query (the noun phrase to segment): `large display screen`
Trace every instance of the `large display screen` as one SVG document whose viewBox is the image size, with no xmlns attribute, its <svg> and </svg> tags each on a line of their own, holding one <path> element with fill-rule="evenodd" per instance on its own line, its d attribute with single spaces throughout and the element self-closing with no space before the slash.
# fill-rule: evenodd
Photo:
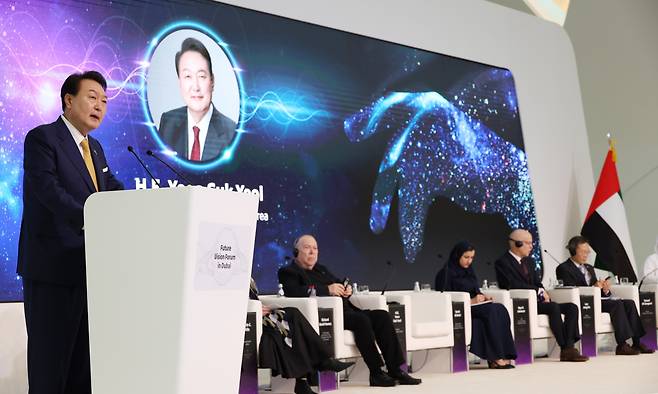
<svg viewBox="0 0 658 394">
<path fill-rule="evenodd" d="M 21 300 L 21 280 L 15 273 L 22 206 L 22 168 L 24 136 L 34 126 L 55 121 L 61 114 L 59 88 L 70 73 L 96 68 L 108 78 L 108 112 L 101 126 L 91 134 L 102 143 L 112 171 L 130 190 L 155 186 L 125 147 L 132 146 L 145 160 L 162 187 L 192 184 L 257 194 L 260 199 L 253 274 L 262 292 L 275 292 L 278 270 L 292 254 L 292 241 L 301 234 L 315 234 L 319 244 L 319 261 L 337 275 L 379 289 L 387 283 L 390 289 L 409 289 L 414 282 L 433 283 L 453 244 L 466 238 L 477 246 L 474 266 L 481 279 L 495 280 L 493 261 L 505 251 L 510 228 L 527 228 L 535 235 L 535 257 L 541 269 L 536 219 L 513 76 L 509 70 L 210 1 L 143 2 L 35 1 L 2 3 L 0 18 L 1 81 L 0 104 L 0 218 L 2 229 L 0 244 L 0 301 Z M 150 149 L 181 173 L 182 178 L 145 154 Z M 165 217 L 173 207 L 161 207 Z"/>
</svg>

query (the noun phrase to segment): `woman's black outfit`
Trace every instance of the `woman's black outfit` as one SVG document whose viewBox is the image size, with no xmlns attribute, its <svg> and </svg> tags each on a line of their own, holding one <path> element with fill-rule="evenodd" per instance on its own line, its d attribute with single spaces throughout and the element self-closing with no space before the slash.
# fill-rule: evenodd
<svg viewBox="0 0 658 394">
<path fill-rule="evenodd" d="M 510 318 L 507 310 L 503 305 L 495 303 L 489 303 L 471 306 L 472 334 L 470 348 L 470 352 L 483 359 L 491 361 L 502 359 L 515 359 L 517 356 L 510 327 Z M 444 268 L 437 273 L 435 281 L 436 290 L 469 292 L 471 299 L 481 294 L 478 280 L 472 267 L 464 268 L 460 266 L 459 261 L 465 251 L 472 250 L 469 244 L 465 242 L 461 242 L 454 247 Z"/>
</svg>

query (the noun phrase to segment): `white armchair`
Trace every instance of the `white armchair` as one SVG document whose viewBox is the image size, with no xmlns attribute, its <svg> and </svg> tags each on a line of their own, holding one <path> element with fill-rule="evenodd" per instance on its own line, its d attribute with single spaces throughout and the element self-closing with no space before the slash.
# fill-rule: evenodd
<svg viewBox="0 0 658 394">
<path fill-rule="evenodd" d="M 276 309 L 288 307 L 293 307 L 299 310 L 309 322 L 316 332 L 319 332 L 318 303 L 316 298 L 297 298 L 279 297 L 276 295 L 259 295 L 261 304 L 271 308 Z M 286 379 L 279 376 L 271 378 L 269 368 L 264 376 L 262 373 L 259 378 L 266 381 L 269 377 L 271 393 L 293 393 L 296 379 Z M 262 332 L 262 315 L 259 324 L 259 328 Z"/>
<path fill-rule="evenodd" d="M 425 369 L 434 372 L 451 371 L 451 352 L 454 342 L 452 307 L 452 296 L 461 301 L 466 301 L 464 307 L 464 318 L 466 345 L 470 342 L 471 329 L 470 314 L 470 300 L 468 293 L 425 291 L 421 292 L 405 291 L 394 291 L 386 293 L 386 297 L 389 302 L 397 302 L 405 306 L 405 338 L 409 365 L 412 370 L 418 370 L 418 365 L 414 360 L 420 357 L 419 351 L 427 351 L 422 363 Z"/>
<path fill-rule="evenodd" d="M 407 351 L 452 347 L 454 343 L 452 320 L 452 298 L 466 297 L 465 313 L 465 327 L 467 344 L 470 343 L 471 328 L 470 323 L 470 300 L 468 293 L 425 291 L 421 292 L 405 291 L 393 291 L 386 294 L 387 301 L 397 302 L 405 306 L 406 322 L 405 326 Z"/>
<path fill-rule="evenodd" d="M 534 347 L 532 342 L 537 339 L 549 339 L 549 344 L 547 351 L 550 355 L 554 355 L 554 352 L 561 350 L 554 343 L 555 339 L 550 327 L 548 315 L 538 314 L 537 305 L 537 293 L 535 290 L 521 289 L 511 289 L 509 292 L 512 299 L 519 298 L 528 300 L 528 315 L 532 355 L 534 358 Z M 564 303 L 569 302 L 573 303 L 580 309 L 580 302 L 578 288 L 563 288 L 561 289 L 554 289 L 548 291 L 551 300 L 557 303 Z M 580 318 L 578 318 L 579 329 L 579 333 L 582 332 Z"/>
<path fill-rule="evenodd" d="M 304 316 L 315 330 L 317 332 L 319 332 L 318 304 L 317 298 L 305 298 L 283 297 L 279 297 L 275 295 L 265 295 L 259 297 L 263 305 L 267 306 L 274 309 L 289 307 L 297 308 Z"/>
</svg>

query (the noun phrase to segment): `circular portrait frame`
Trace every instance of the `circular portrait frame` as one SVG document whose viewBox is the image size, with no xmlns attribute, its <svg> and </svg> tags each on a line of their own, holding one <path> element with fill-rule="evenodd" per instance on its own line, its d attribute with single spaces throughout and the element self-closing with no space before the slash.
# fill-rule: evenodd
<svg viewBox="0 0 658 394">
<path fill-rule="evenodd" d="M 219 35 L 206 26 L 195 22 L 186 21 L 169 24 L 153 38 L 145 54 L 143 62 L 145 76 L 142 81 L 143 92 L 142 107 L 150 133 L 161 151 L 182 167 L 189 170 L 207 170 L 231 162 L 241 138 L 243 106 L 245 102 L 240 69 L 235 57 L 226 43 Z M 159 131 L 161 116 L 167 112 L 184 109 L 185 104 L 180 93 L 174 53 L 180 51 L 182 40 L 192 37 L 198 40 L 206 47 L 212 63 L 214 78 L 213 97 L 212 101 L 214 109 L 213 117 L 218 110 L 226 122 L 235 124 L 235 131 L 231 140 L 217 156 L 205 161 L 192 161 L 187 159 L 187 152 L 181 153 L 176 151 L 164 141 Z"/>
</svg>

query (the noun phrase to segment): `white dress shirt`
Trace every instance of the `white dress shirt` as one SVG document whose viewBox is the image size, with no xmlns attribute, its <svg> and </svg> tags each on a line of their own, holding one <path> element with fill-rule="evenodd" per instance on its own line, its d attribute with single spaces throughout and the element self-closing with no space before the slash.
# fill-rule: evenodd
<svg viewBox="0 0 658 394">
<path fill-rule="evenodd" d="M 86 139 L 88 138 L 80 132 L 73 124 L 68 121 L 64 115 L 61 115 L 61 117 L 71 134 L 71 135 L 75 142 L 82 157 L 84 158 L 81 142 Z"/>
</svg>

